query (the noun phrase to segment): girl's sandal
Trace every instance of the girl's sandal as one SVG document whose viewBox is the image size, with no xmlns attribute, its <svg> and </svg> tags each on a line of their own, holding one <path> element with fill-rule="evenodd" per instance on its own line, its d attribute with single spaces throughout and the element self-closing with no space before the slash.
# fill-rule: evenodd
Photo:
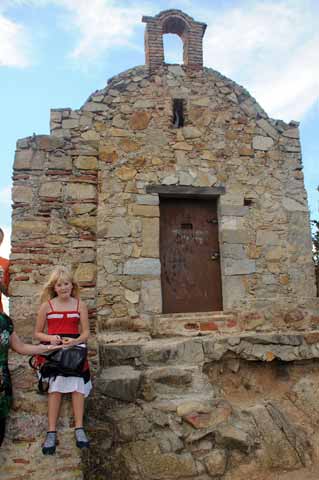
<svg viewBox="0 0 319 480">
<path fill-rule="evenodd" d="M 55 454 L 57 442 L 57 436 L 56 431 L 50 431 L 48 432 L 47 433 L 46 438 L 42 447 L 42 453 L 45 455 L 51 455 Z"/>
<path fill-rule="evenodd" d="M 76 446 L 81 449 L 84 448 L 89 448 L 90 444 L 88 439 L 82 426 L 78 428 L 75 428 L 75 434 L 76 442 Z"/>
</svg>

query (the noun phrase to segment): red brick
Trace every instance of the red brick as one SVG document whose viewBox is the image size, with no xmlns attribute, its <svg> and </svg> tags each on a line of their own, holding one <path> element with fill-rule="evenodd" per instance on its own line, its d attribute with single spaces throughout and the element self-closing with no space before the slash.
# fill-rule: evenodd
<svg viewBox="0 0 319 480">
<path fill-rule="evenodd" d="M 215 331 L 219 330 L 219 329 L 218 325 L 214 322 L 200 322 L 200 330 L 203 331 Z"/>
</svg>

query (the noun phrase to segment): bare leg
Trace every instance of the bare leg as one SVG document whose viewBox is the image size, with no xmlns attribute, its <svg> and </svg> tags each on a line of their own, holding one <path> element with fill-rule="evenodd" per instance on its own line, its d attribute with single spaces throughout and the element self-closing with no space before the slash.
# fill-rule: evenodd
<svg viewBox="0 0 319 480">
<path fill-rule="evenodd" d="M 87 437 L 83 428 L 84 403 L 84 395 L 78 392 L 72 392 L 72 400 L 73 410 L 75 422 L 75 434 L 76 444 L 78 448 L 89 448 L 89 441 Z"/>
<path fill-rule="evenodd" d="M 56 431 L 56 426 L 57 420 L 59 416 L 60 408 L 61 404 L 62 394 L 58 392 L 53 392 L 48 394 L 48 431 Z"/>
<path fill-rule="evenodd" d="M 83 426 L 84 405 L 84 395 L 78 392 L 72 392 L 72 403 L 74 416 L 75 424 L 75 428 L 79 428 Z"/>
</svg>

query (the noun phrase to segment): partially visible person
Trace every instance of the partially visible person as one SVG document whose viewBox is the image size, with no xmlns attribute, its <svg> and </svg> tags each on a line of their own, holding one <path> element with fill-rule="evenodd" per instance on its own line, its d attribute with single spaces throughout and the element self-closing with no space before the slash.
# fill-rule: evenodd
<svg viewBox="0 0 319 480">
<path fill-rule="evenodd" d="M 11 318 L 2 311 L 0 314 L 0 447 L 2 443 L 5 435 L 6 421 L 12 402 L 12 390 L 10 374 L 8 366 L 8 355 L 9 347 L 16 352 L 23 355 L 33 355 L 42 354 L 61 348 L 61 346 L 47 345 L 33 345 L 24 343 L 15 332 Z"/>
<path fill-rule="evenodd" d="M 9 260 L 0 256 L 0 312 L 3 312 L 2 295 L 3 294 L 7 296 L 8 295 L 9 279 Z M 2 229 L 0 227 L 0 247 L 3 242 L 4 237 L 4 233 Z"/>
</svg>

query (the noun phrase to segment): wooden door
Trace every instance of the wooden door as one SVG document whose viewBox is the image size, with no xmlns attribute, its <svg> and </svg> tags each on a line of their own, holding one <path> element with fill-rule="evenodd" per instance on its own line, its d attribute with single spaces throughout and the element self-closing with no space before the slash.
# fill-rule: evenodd
<svg viewBox="0 0 319 480">
<path fill-rule="evenodd" d="M 160 198 L 160 238 L 161 274 L 163 305 L 163 313 L 214 311 L 222 310 L 222 300 L 217 217 L 217 203 L 216 199 L 202 200 L 192 199 Z"/>
</svg>

